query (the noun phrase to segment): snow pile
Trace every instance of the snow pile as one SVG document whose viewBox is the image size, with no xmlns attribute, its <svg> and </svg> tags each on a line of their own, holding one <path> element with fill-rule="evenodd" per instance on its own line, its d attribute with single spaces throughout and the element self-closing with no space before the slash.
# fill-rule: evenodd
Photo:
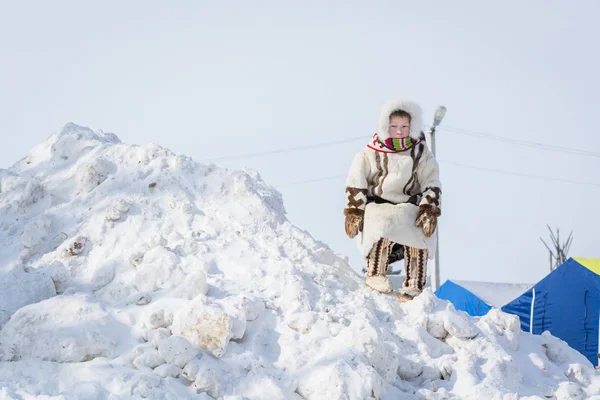
<svg viewBox="0 0 600 400">
<path fill-rule="evenodd" d="M 517 318 L 495 310 L 476 320 L 427 292 L 402 306 L 393 297 L 370 292 L 343 259 L 286 220 L 281 196 L 251 171 L 228 171 L 212 165 L 201 165 L 156 145 L 134 146 L 122 144 L 116 136 L 69 124 L 10 169 L 0 172 L 0 399 L 210 399 L 505 399 L 600 399 L 600 378 L 585 358 L 551 335 L 533 336 L 520 331 Z"/>
</svg>

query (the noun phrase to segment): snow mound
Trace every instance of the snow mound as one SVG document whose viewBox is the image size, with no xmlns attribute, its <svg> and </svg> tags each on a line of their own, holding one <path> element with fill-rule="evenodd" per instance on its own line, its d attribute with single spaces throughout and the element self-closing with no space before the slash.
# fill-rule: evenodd
<svg viewBox="0 0 600 400">
<path fill-rule="evenodd" d="M 0 394 L 0 398 L 128 399 L 139 398 L 174 399 L 462 399 L 587 398 L 600 395 L 600 377 L 584 357 L 552 335 L 533 336 L 520 330 L 517 318 L 494 309 L 482 318 L 471 318 L 427 291 L 408 304 L 399 304 L 395 298 L 370 291 L 342 258 L 287 221 L 281 195 L 251 171 L 230 171 L 211 164 L 203 165 L 154 144 L 135 146 L 121 143 L 117 136 L 68 123 L 63 130 L 34 148 L 29 155 L 8 170 L 0 170 Z"/>
</svg>

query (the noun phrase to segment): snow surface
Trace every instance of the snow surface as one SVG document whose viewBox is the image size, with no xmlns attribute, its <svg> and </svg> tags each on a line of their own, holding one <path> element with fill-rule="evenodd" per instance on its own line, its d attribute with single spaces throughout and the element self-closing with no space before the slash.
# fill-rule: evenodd
<svg viewBox="0 0 600 400">
<path fill-rule="evenodd" d="M 281 195 L 251 171 L 231 171 L 212 165 L 201 165 L 154 144 L 136 146 L 123 144 L 116 136 L 67 123 L 64 129 L 33 149 L 28 156 L 0 175 L 0 399 L 39 399 L 275 399 L 600 399 L 600 376 L 583 356 L 552 335 L 533 336 L 520 330 L 517 317 L 493 309 L 484 317 L 472 318 L 427 291 L 411 302 L 401 305 L 393 296 L 372 292 L 341 257 L 287 221 Z"/>
</svg>

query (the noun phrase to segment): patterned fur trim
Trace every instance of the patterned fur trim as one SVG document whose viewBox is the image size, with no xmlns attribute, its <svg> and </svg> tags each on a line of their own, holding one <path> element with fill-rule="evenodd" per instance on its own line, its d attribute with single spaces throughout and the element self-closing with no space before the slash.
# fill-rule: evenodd
<svg viewBox="0 0 600 400">
<path fill-rule="evenodd" d="M 405 255 L 404 253 L 406 276 L 403 285 L 401 293 L 407 293 L 412 295 L 416 292 L 420 293 L 426 285 L 426 278 L 427 258 L 428 254 L 426 249 L 419 249 L 412 247 L 404 246 Z"/>
<path fill-rule="evenodd" d="M 383 157 L 381 157 L 379 153 L 375 153 L 376 158 L 377 172 L 374 179 L 375 183 L 375 187 L 374 192 L 377 196 L 381 196 L 383 193 L 383 185 L 384 181 L 387 177 L 389 172 L 388 169 L 389 158 L 387 153 L 383 153 Z"/>
<path fill-rule="evenodd" d="M 438 187 L 428 187 L 423 191 L 424 196 L 421 202 L 423 204 L 430 204 L 435 206 L 439 209 L 440 205 L 441 189 Z"/>
<path fill-rule="evenodd" d="M 347 199 L 347 208 L 361 209 L 364 210 L 366 204 L 368 189 L 363 189 L 352 187 L 346 187 Z"/>
<path fill-rule="evenodd" d="M 407 182 L 403 189 L 403 193 L 407 195 L 414 195 L 417 188 L 419 184 L 418 179 L 417 172 L 417 168 L 420 162 L 424 152 L 425 146 L 422 142 L 419 145 L 412 148 L 410 155 L 413 161 L 412 172 L 410 179 Z"/>
<path fill-rule="evenodd" d="M 394 243 L 386 238 L 381 238 L 373 247 L 369 255 L 367 262 L 367 276 L 371 276 L 380 275 L 384 276 L 386 275 L 389 263 L 389 257 Z"/>
</svg>

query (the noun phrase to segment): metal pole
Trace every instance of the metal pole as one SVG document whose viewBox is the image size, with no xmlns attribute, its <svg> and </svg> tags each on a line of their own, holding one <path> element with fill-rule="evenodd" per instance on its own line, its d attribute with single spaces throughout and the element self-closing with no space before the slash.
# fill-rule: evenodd
<svg viewBox="0 0 600 400">
<path fill-rule="evenodd" d="M 432 271 L 431 276 L 432 280 L 431 285 L 433 291 L 437 290 L 440 286 L 439 267 L 439 221 L 438 226 L 436 230 L 436 250 L 434 259 L 432 261 Z M 430 132 L 430 150 L 434 156 L 436 156 L 435 133 L 435 126 L 433 126 Z"/>
<path fill-rule="evenodd" d="M 437 107 L 434 117 L 433 124 L 430 131 L 430 150 L 435 158 L 436 155 L 436 134 L 435 136 L 436 127 L 440 124 L 444 117 L 446 112 L 446 107 L 441 105 Z M 432 280 L 431 284 L 433 291 L 437 290 L 440 286 L 439 261 L 439 222 L 436 231 L 436 251 L 434 259 L 432 264 Z"/>
</svg>

